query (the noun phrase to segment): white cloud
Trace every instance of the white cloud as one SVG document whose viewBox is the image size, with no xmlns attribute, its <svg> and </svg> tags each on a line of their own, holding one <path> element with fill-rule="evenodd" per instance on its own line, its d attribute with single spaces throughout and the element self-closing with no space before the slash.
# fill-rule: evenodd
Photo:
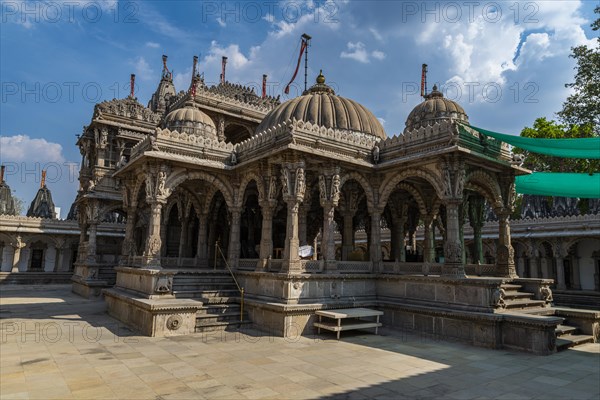
<svg viewBox="0 0 600 400">
<path fill-rule="evenodd" d="M 220 17 L 219 16 L 216 20 L 220 27 L 226 27 L 227 25 L 225 21 Z"/>
<path fill-rule="evenodd" d="M 369 27 L 369 32 L 373 35 L 375 39 L 379 41 L 383 41 L 383 37 L 382 36 L 375 28 L 371 27 L 370 29 Z"/>
<path fill-rule="evenodd" d="M 155 48 L 159 48 L 160 46 L 160 44 L 155 42 L 149 41 L 148 42 L 147 41 L 145 45 L 146 47 Z"/>
<path fill-rule="evenodd" d="M 241 52 L 238 44 L 231 44 L 226 47 L 220 47 L 217 41 L 212 41 L 209 53 L 205 58 L 205 63 L 212 63 L 216 61 L 221 62 L 222 56 L 228 57 L 228 62 L 227 67 L 231 66 L 235 69 L 240 69 L 247 65 L 251 61 Z"/>
<path fill-rule="evenodd" d="M 273 14 L 269 13 L 267 13 L 263 18 L 263 20 L 268 21 L 266 22 L 273 23 L 275 20 L 275 18 Z"/>
<path fill-rule="evenodd" d="M 341 58 L 347 58 L 352 59 L 358 61 L 362 63 L 369 63 L 369 56 L 364 43 L 360 42 L 348 42 L 347 47 L 348 51 L 343 51 L 340 55 Z"/>
<path fill-rule="evenodd" d="M 386 55 L 384 52 L 377 50 L 373 50 L 371 54 L 373 58 L 380 60 L 381 60 L 385 59 Z"/>
<path fill-rule="evenodd" d="M 39 162 L 46 163 L 50 162 L 65 163 L 65 158 L 62 153 L 62 146 L 57 143 L 49 142 L 45 139 L 33 139 L 26 135 L 16 135 L 12 136 L 4 136 L 0 137 L 0 156 L 4 162 Z"/>
<path fill-rule="evenodd" d="M 134 68 L 135 72 L 137 78 L 144 80 L 153 80 L 154 76 L 154 72 L 147 61 L 146 61 L 144 57 L 140 56 L 133 63 Z"/>
<path fill-rule="evenodd" d="M 378 60 L 383 60 L 385 57 L 385 53 L 379 50 L 375 50 L 370 53 L 367 50 L 365 44 L 359 41 L 360 42 L 347 42 L 347 51 L 342 51 L 340 55 L 341 58 L 346 58 L 355 60 L 362 63 L 370 63 L 370 56 Z"/>
</svg>

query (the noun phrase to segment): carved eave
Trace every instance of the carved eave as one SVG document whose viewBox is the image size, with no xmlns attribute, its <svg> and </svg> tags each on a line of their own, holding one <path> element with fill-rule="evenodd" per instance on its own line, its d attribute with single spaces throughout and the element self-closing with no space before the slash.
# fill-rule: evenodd
<svg viewBox="0 0 600 400">
<path fill-rule="evenodd" d="M 284 123 L 268 129 L 255 135 L 251 138 L 238 144 L 236 149 L 241 165 L 287 150 L 293 150 L 308 153 L 315 156 L 321 156 L 329 159 L 333 158 L 356 165 L 368 167 L 372 166 L 371 156 L 372 149 L 380 139 L 365 133 L 336 130 L 297 120 L 289 120 Z"/>
<path fill-rule="evenodd" d="M 155 113 L 148 108 L 143 106 L 134 99 L 127 98 L 125 99 L 114 99 L 110 101 L 105 101 L 95 106 L 92 121 L 114 126 L 121 128 L 133 128 L 137 130 L 141 129 L 150 130 L 157 126 L 161 118 L 161 114 Z"/>
<path fill-rule="evenodd" d="M 217 140 L 205 138 L 201 136 L 163 129 L 157 128 L 154 136 L 147 136 L 132 148 L 130 160 L 127 164 L 114 173 L 113 177 L 121 176 L 132 170 L 138 164 L 149 158 L 181 162 L 189 164 L 200 165 L 221 169 L 227 169 L 231 168 L 230 163 L 232 153 L 234 149 L 234 145 L 230 143 L 220 142 Z"/>
<path fill-rule="evenodd" d="M 452 120 L 444 120 L 428 126 L 408 131 L 402 134 L 394 136 L 380 142 L 380 161 L 376 168 L 390 168 L 401 164 L 419 162 L 426 159 L 454 152 L 461 152 L 471 164 L 482 166 L 500 171 L 512 170 L 515 175 L 522 175 L 530 173 L 530 171 L 511 163 L 511 154 L 507 145 L 492 139 L 482 140 L 477 132 L 467 128 L 462 133 L 458 128 L 456 122 Z"/>
<path fill-rule="evenodd" d="M 202 87 L 193 99 L 190 93 L 180 92 L 169 106 L 166 114 L 171 111 L 182 107 L 189 101 L 193 101 L 193 104 L 205 111 L 226 115 L 236 118 L 244 117 L 244 119 L 253 121 L 258 124 L 278 103 L 268 103 L 257 105 L 238 100 L 234 98 L 225 96 L 218 93 L 211 92 L 209 88 Z"/>
</svg>

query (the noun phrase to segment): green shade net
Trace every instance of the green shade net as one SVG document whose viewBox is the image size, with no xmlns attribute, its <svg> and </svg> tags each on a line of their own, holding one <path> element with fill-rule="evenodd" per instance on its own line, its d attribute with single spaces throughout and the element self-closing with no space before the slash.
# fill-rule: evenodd
<svg viewBox="0 0 600 400">
<path fill-rule="evenodd" d="M 571 197 L 588 198 L 600 198 L 600 173 L 589 174 L 585 173 L 564 173 L 542 172 L 535 172 L 529 175 L 520 176 L 516 177 L 516 189 L 517 193 L 534 195 Z"/>
<path fill-rule="evenodd" d="M 499 133 L 472 126 L 468 126 L 483 135 L 488 136 L 522 149 L 541 154 L 567 158 L 600 159 L 600 138 L 553 139 L 537 138 L 530 138 Z"/>
</svg>

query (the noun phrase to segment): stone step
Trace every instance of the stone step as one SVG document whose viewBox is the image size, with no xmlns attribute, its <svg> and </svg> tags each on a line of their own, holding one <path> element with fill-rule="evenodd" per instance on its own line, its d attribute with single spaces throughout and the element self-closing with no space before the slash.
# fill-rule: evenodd
<svg viewBox="0 0 600 400">
<path fill-rule="evenodd" d="M 579 329 L 575 327 L 566 325 L 558 325 L 555 330 L 557 337 L 557 338 L 564 335 L 578 333 Z"/>
<path fill-rule="evenodd" d="M 504 298 L 507 299 L 530 299 L 533 297 L 533 293 L 521 292 L 517 292 L 507 291 L 505 294 Z"/>
<path fill-rule="evenodd" d="M 180 291 L 174 290 L 173 293 L 176 298 L 204 298 L 202 299 L 211 298 L 229 298 L 238 295 L 239 291 L 236 289 L 225 289 L 223 290 L 186 290 Z"/>
<path fill-rule="evenodd" d="M 583 335 L 567 334 L 561 336 L 556 339 L 556 347 L 557 351 L 561 351 L 575 346 L 587 343 L 593 343 L 593 337 L 588 335 Z"/>
<path fill-rule="evenodd" d="M 242 321 L 230 322 L 215 322 L 204 324 L 196 324 L 195 328 L 195 332 L 207 332 L 222 331 L 237 330 L 245 326 L 251 326 L 251 321 L 247 320 Z"/>
<path fill-rule="evenodd" d="M 206 306 L 210 306 L 220 304 L 237 304 L 239 301 L 239 297 L 235 296 L 237 297 L 202 297 L 196 298 L 199 300 Z"/>
<path fill-rule="evenodd" d="M 546 316 L 555 316 L 555 310 L 551 308 L 541 308 L 537 309 L 525 309 L 519 312 L 521 312 L 527 314 L 537 315 Z"/>
<path fill-rule="evenodd" d="M 219 283 L 213 284 L 208 283 L 204 284 L 198 284 L 194 285 L 182 284 L 173 284 L 173 291 L 184 292 L 188 292 L 197 291 L 195 292 L 204 291 L 212 291 L 233 290 L 237 290 L 237 286 L 232 283 Z"/>
<path fill-rule="evenodd" d="M 501 284 L 501 288 L 505 290 L 506 291 L 517 291 L 522 288 L 522 285 L 512 284 Z"/>
<path fill-rule="evenodd" d="M 216 304 L 210 304 L 203 306 L 197 310 L 196 315 L 199 316 L 207 314 L 224 314 L 230 312 L 238 313 L 239 315 L 240 309 L 240 305 L 236 303 L 226 303 L 222 304 L 218 303 Z"/>
<path fill-rule="evenodd" d="M 240 313 L 238 309 L 238 312 L 230 312 L 218 314 L 204 314 L 196 315 L 196 326 L 205 326 L 217 322 L 240 322 Z M 246 320 L 248 316 L 244 315 L 244 320 Z"/>
<path fill-rule="evenodd" d="M 18 285 L 41 284 L 70 284 L 74 272 L 18 272 L 14 273 L 10 272 L 0 272 L 0 284 L 14 284 Z"/>
<path fill-rule="evenodd" d="M 519 300 L 509 300 L 505 301 L 506 306 L 504 307 L 507 309 L 524 309 L 529 308 L 542 307 L 546 304 L 545 301 L 541 300 L 535 300 L 521 299 Z"/>
</svg>

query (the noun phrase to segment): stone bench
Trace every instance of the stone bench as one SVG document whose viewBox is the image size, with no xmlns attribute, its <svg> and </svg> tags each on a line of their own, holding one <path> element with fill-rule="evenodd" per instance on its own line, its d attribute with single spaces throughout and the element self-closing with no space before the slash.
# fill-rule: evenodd
<svg viewBox="0 0 600 400">
<path fill-rule="evenodd" d="M 319 317 L 319 321 L 314 323 L 314 327 L 318 328 L 318 334 L 323 329 L 336 332 L 337 334 L 337 338 L 339 341 L 341 331 L 345 331 L 349 330 L 375 328 L 375 334 L 378 334 L 378 328 L 383 325 L 379 321 L 380 316 L 384 313 L 381 311 L 364 308 L 352 308 L 348 309 L 320 310 L 315 313 Z M 376 317 L 375 321 L 361 319 L 364 318 L 369 318 L 371 317 Z M 323 321 L 323 317 L 335 320 L 333 321 Z"/>
</svg>

